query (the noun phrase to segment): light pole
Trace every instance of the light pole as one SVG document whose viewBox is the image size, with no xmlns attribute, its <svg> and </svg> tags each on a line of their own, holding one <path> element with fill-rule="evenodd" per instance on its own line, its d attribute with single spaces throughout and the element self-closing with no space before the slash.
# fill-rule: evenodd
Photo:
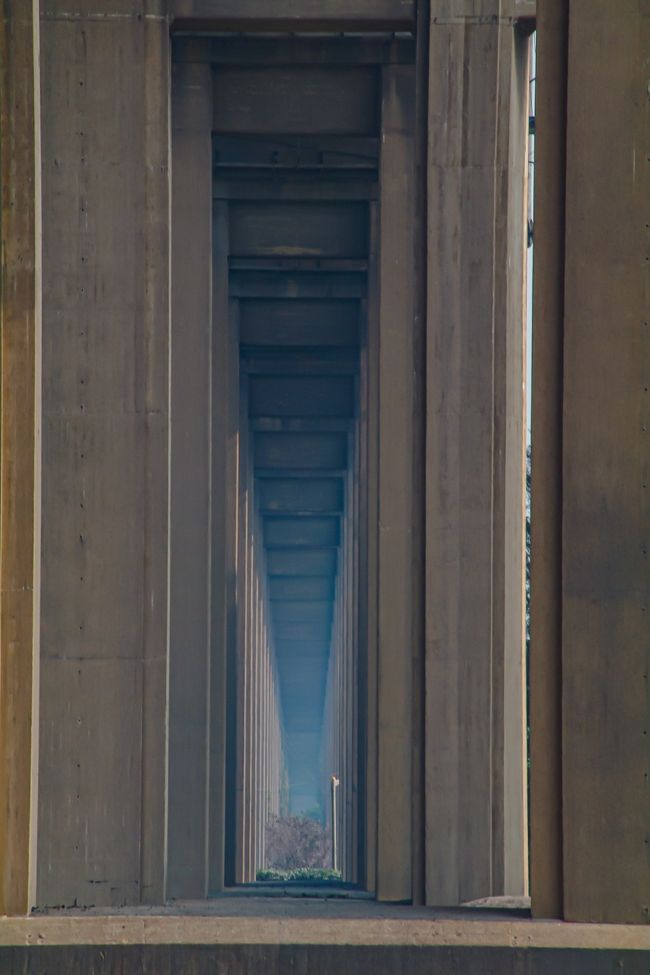
<svg viewBox="0 0 650 975">
<path fill-rule="evenodd" d="M 337 871 L 338 853 L 337 846 L 338 842 L 337 829 L 337 792 L 340 782 L 336 775 L 331 775 L 331 807 L 332 829 L 332 870 Z"/>
</svg>

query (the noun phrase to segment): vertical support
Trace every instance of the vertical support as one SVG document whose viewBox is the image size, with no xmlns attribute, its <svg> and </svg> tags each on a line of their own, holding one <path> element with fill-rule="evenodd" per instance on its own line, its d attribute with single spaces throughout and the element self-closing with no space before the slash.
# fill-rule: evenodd
<svg viewBox="0 0 650 975">
<path fill-rule="evenodd" d="M 359 884 L 368 890 L 370 854 L 367 830 L 369 800 L 369 748 L 368 707 L 367 703 L 369 670 L 368 581 L 368 476 L 367 375 L 367 313 L 368 302 L 364 301 L 360 308 L 360 328 L 361 342 L 357 388 L 358 418 L 356 423 L 357 445 L 355 465 L 358 544 L 357 589 L 357 665 L 356 704 L 358 716 L 357 744 L 359 768 L 358 818 L 357 824 L 358 842 L 357 870 Z"/>
<path fill-rule="evenodd" d="M 241 620 L 238 605 L 238 573 L 241 563 L 241 535 L 242 531 L 240 449 L 240 407 L 239 302 L 231 299 L 229 305 L 229 337 L 228 401 L 227 486 L 225 535 L 226 539 L 226 647 L 227 655 L 226 678 L 226 782 L 224 833 L 222 839 L 224 846 L 224 885 L 232 885 L 236 878 L 238 787 L 238 715 L 242 712 L 239 697 L 239 673 L 238 654 Z M 217 890 L 218 877 L 214 877 Z"/>
<path fill-rule="evenodd" d="M 250 456 L 250 444 L 247 440 L 247 451 L 245 461 L 246 483 L 246 530 L 244 541 L 246 555 L 243 591 L 245 622 L 245 638 L 243 646 L 244 696 L 243 720 L 244 724 L 243 761 L 242 829 L 243 843 L 243 872 L 241 882 L 249 882 L 252 857 L 252 790 L 253 718 L 252 713 L 253 689 L 253 651 L 255 635 L 254 624 L 254 565 L 252 555 L 252 521 L 254 513 Z"/>
<path fill-rule="evenodd" d="M 247 376 L 240 376 L 239 425 L 238 521 L 238 549 L 236 591 L 237 619 L 237 644 L 234 665 L 236 673 L 237 699 L 236 716 L 233 723 L 236 734 L 235 760 L 236 764 L 235 780 L 236 788 L 235 830 L 231 842 L 235 850 L 235 867 L 234 878 L 236 883 L 244 882 L 246 875 L 247 850 L 246 817 L 247 764 L 246 757 L 248 748 L 249 726 L 247 706 L 249 677 L 248 651 L 249 635 L 248 595 L 249 579 L 248 535 L 249 531 L 248 416 L 248 391 Z"/>
<path fill-rule="evenodd" d="M 167 897 L 202 898 L 207 894 L 208 773 L 209 763 L 210 549 L 210 480 L 211 432 L 210 407 L 212 308 L 212 233 L 211 74 L 209 64 L 175 64 L 172 76 L 173 175 L 172 184 L 172 262 L 173 270 L 171 360 L 171 412 L 170 631 L 169 700 Z"/>
<path fill-rule="evenodd" d="M 414 158 L 415 162 L 415 215 L 413 232 L 414 296 L 412 363 L 413 411 L 414 418 L 412 451 L 413 489 L 412 528 L 413 534 L 412 557 L 413 561 L 412 706 L 412 861 L 413 865 L 412 900 L 415 906 L 426 902 L 425 889 L 426 846 L 425 839 L 425 772 L 426 766 L 425 725 L 426 677 L 425 669 L 426 551 L 426 378 L 427 254 L 428 106 L 430 7 L 429 0 L 418 0 L 416 29 L 415 126 Z"/>
<path fill-rule="evenodd" d="M 0 914 L 26 913 L 33 902 L 34 892 L 29 883 L 35 852 L 29 848 L 33 830 L 32 753 L 38 735 L 32 736 L 33 693 L 38 677 L 35 649 L 39 646 L 35 624 L 38 584 L 38 487 L 36 482 L 38 405 L 41 395 L 36 391 L 40 320 L 40 181 L 38 83 L 38 4 L 9 0 L 0 16 L 0 128 L 3 148 L 0 157 L 0 247 L 3 255 L 0 270 L 1 382 L 0 451 L 2 460 L 0 495 L 0 795 Z"/>
<path fill-rule="evenodd" d="M 559 918 L 563 916 L 562 841 L 562 737 L 561 733 L 562 573 L 562 411 L 564 300 L 564 264 L 568 7 L 564 0 L 547 0 L 539 5 L 537 28 L 537 61 L 535 165 L 535 216 L 532 434 L 531 585 L 530 692 L 531 898 L 535 917 Z"/>
<path fill-rule="evenodd" d="M 493 311 L 492 278 L 494 231 L 495 98 L 498 27 L 464 23 L 432 20 L 430 43 L 429 132 L 429 195 L 427 383 L 428 390 L 427 485 L 427 670 L 426 683 L 427 903 L 451 905 L 492 894 L 491 704 L 493 396 Z"/>
<path fill-rule="evenodd" d="M 150 905 L 158 904 L 165 898 L 165 835 L 166 781 L 164 728 L 167 704 L 169 504 L 170 260 L 171 235 L 168 218 L 171 191 L 169 166 L 161 167 L 161 146 L 164 158 L 169 159 L 170 125 L 170 75 L 171 67 L 168 24 L 165 15 L 157 19 L 147 18 L 144 25 L 143 58 L 144 113 L 148 121 L 144 136 L 143 159 L 145 210 L 147 223 L 143 288 L 144 324 L 143 348 L 145 443 L 142 464 L 144 468 L 143 639 L 143 664 L 142 795 L 140 821 L 141 902 Z"/>
<path fill-rule="evenodd" d="M 492 789 L 492 891 L 520 896 L 528 893 L 527 818 L 527 754 L 525 648 L 525 586 L 526 312 L 525 267 L 526 259 L 529 39 L 518 30 L 506 25 L 498 32 L 499 62 L 496 96 L 495 262 L 494 286 L 494 401 L 492 643 Z"/>
<path fill-rule="evenodd" d="M 260 555 L 259 530 L 257 512 L 254 506 L 253 511 L 253 524 L 251 541 L 255 574 L 253 581 L 253 607 L 255 624 L 254 629 L 251 710 L 253 732 L 252 733 L 252 753 L 251 757 L 252 773 L 251 804 L 252 809 L 251 818 L 252 851 L 249 881 L 254 881 L 258 862 L 259 840 L 260 760 L 261 756 L 260 739 L 260 730 L 261 716 L 260 709 L 261 647 L 263 630 L 260 577 L 259 568 Z M 251 468 L 253 468 L 253 463 L 251 458 Z"/>
<path fill-rule="evenodd" d="M 72 18 L 57 4 L 41 4 L 40 41 L 43 226 L 43 280 L 42 413 L 42 528 L 40 616 L 38 906 L 72 904 L 109 907 L 158 902 L 164 898 L 165 828 L 165 720 L 167 704 L 169 393 L 169 39 L 166 13 L 140 17 L 114 16 L 121 4 L 107 0 L 100 18 L 85 4 Z M 105 111 L 108 91 L 113 110 Z"/>
<path fill-rule="evenodd" d="M 351 877 L 356 884 L 362 883 L 363 851 L 363 840 L 360 834 L 360 812 L 363 807 L 361 796 L 363 788 L 363 765 L 360 753 L 360 730 L 361 716 L 359 712 L 359 695 L 358 691 L 360 678 L 359 656 L 360 610 L 359 587 L 359 519 L 360 509 L 359 502 L 360 488 L 358 464 L 359 446 L 359 424 L 356 415 L 350 436 L 353 444 L 350 454 L 349 473 L 351 492 L 352 562 L 351 599 L 352 614 L 351 647 L 351 674 L 350 697 L 353 716 L 351 732 L 352 761 L 353 765 L 353 797 L 352 816 L 350 824 L 352 846 L 351 861 Z M 358 379 L 355 378 L 356 403 L 358 403 Z"/>
<path fill-rule="evenodd" d="M 412 242 L 414 207 L 414 71 L 412 66 L 385 66 L 382 75 L 382 148 L 380 164 L 379 347 L 379 450 L 378 651 L 379 671 L 378 694 L 378 808 L 377 897 L 384 901 L 409 901 L 412 896 L 411 856 L 412 634 L 412 438 L 413 434 L 412 357 L 414 294 Z"/>
<path fill-rule="evenodd" d="M 212 558 L 211 587 L 210 716 L 209 891 L 218 891 L 224 887 L 226 752 L 228 642 L 233 621 L 230 604 L 235 557 L 233 531 L 235 520 L 235 431 L 232 424 L 238 420 L 239 360 L 236 338 L 237 317 L 230 312 L 228 289 L 229 211 L 227 202 L 216 201 L 213 212 L 212 296 L 212 374 L 211 511 L 212 533 L 211 546 Z M 238 393 L 233 405 L 233 386 Z"/>
<path fill-rule="evenodd" d="M 451 905 L 504 892 L 519 894 L 525 891 L 525 791 L 523 696 L 524 401 L 521 389 L 523 373 L 523 211 L 525 78 L 518 72 L 513 24 L 499 20 L 500 3 L 489 3 L 479 18 L 467 14 L 467 4 L 453 0 L 437 6 L 430 26 L 428 128 L 429 139 L 427 324 L 426 751 L 426 902 Z"/>
<path fill-rule="evenodd" d="M 650 99 L 648 65 L 650 46 L 650 5 L 638 0 L 571 0 L 568 57 L 563 430 L 562 663 L 564 918 L 571 921 L 650 923 L 650 173 Z"/>
<path fill-rule="evenodd" d="M 362 650 L 365 654 L 366 682 L 365 700 L 366 756 L 365 811 L 366 887 L 369 892 L 375 893 L 377 884 L 378 762 L 378 555 L 379 533 L 378 529 L 379 397 L 379 205 L 372 201 L 369 205 L 369 237 L 368 296 L 364 331 L 365 341 L 362 356 L 360 402 L 365 414 L 363 441 L 366 453 L 367 508 L 364 520 L 366 541 L 361 550 L 366 552 L 367 563 L 364 591 L 366 602 L 365 614 L 367 634 Z"/>
</svg>

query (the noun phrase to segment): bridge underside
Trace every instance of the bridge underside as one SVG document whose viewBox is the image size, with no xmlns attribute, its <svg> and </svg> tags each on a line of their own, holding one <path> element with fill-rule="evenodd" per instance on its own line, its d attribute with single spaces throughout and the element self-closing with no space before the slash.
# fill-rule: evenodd
<svg viewBox="0 0 650 975">
<path fill-rule="evenodd" d="M 4 0 L 0 20 L 1 316 L 0 913 L 67 905 L 148 913 L 171 901 L 205 899 L 250 876 L 263 854 L 265 811 L 281 808 L 286 770 L 294 780 L 294 809 L 312 801 L 317 737 L 329 772 L 341 741 L 358 741 L 365 770 L 346 752 L 348 838 L 346 868 L 376 901 L 456 905 L 527 889 L 526 741 L 524 658 L 524 358 L 522 315 L 529 33 L 535 11 L 530 0 L 430 3 L 407 0 L 300 0 L 257 0 L 172 0 L 147 3 Z M 640 955 L 606 954 L 642 946 L 648 920 L 648 529 L 647 100 L 648 3 L 631 0 L 540 0 L 536 172 L 530 759 L 532 910 L 537 916 L 612 925 L 587 963 L 557 922 L 543 944 L 521 926 L 527 948 L 480 943 L 497 969 L 549 970 L 583 964 L 635 970 Z M 0 920 L 0 940 L 20 972 L 30 952 L 70 950 L 107 969 L 120 951 L 186 963 L 198 938 L 202 966 L 212 950 L 274 954 L 309 968 L 313 937 L 278 922 L 235 937 L 227 923 L 158 931 L 144 923 L 123 946 L 124 917 L 40 940 L 38 915 L 19 928 Z M 356 729 L 332 726 L 328 685 L 338 651 L 340 678 L 358 661 L 366 696 Z M 249 72 L 246 90 L 262 110 L 229 113 L 218 93 L 236 90 L 254 60 L 289 80 L 271 113 L 269 89 Z M 323 127 L 294 131 L 296 98 L 321 87 Z M 394 931 L 414 968 L 428 958 L 407 943 L 408 917 L 372 949 L 368 933 L 358 935 L 362 952 L 392 950 Z M 357 571 L 363 601 L 358 645 L 346 595 Z M 431 965 L 442 970 L 464 946 L 428 943 Z M 228 763 L 233 738 L 239 756 L 268 748 L 263 763 Z M 331 929 L 314 948 L 321 964 L 336 947 Z M 368 495 L 351 496 L 358 466 L 367 473 Z M 297 51 L 311 84 L 294 85 Z M 230 679 L 238 649 L 245 664 L 240 685 Z M 239 331 L 222 358 L 223 323 Z M 354 559 L 356 507 L 360 510 L 357 568 Z M 338 70 L 350 83 L 334 97 Z M 249 858 L 231 869 L 237 845 Z"/>
<path fill-rule="evenodd" d="M 319 45 L 326 64 L 310 65 L 305 45 L 295 45 L 289 65 L 259 64 L 255 42 L 239 43 L 242 65 L 217 64 L 213 69 L 214 106 L 212 132 L 215 275 L 228 289 L 219 304 L 228 310 L 228 328 L 239 375 L 237 504 L 226 511 L 226 522 L 237 520 L 249 544 L 238 555 L 234 614 L 247 617 L 252 604 L 253 622 L 239 627 L 233 661 L 240 689 L 230 754 L 245 795 L 235 812 L 234 842 L 253 845 L 242 857 L 238 880 L 251 880 L 266 863 L 264 825 L 273 810 L 314 815 L 331 829 L 330 777 L 340 780 L 337 832 L 347 852 L 338 860 L 349 880 L 357 873 L 351 862 L 359 780 L 358 696 L 359 558 L 360 507 L 368 489 L 360 469 L 360 442 L 365 436 L 362 372 L 367 371 L 368 277 L 371 260 L 371 205 L 377 198 L 381 96 L 377 66 L 337 66 L 337 57 L 349 62 L 349 40 L 329 39 Z M 270 660 L 284 777 L 275 778 L 270 787 L 283 795 L 263 803 L 265 739 L 246 729 L 249 716 L 264 710 L 265 685 L 254 682 L 260 649 Z"/>
</svg>

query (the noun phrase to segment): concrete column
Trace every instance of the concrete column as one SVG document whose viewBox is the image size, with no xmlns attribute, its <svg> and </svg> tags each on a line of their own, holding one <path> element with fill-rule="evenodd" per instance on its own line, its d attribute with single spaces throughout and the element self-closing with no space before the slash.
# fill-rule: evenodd
<svg viewBox="0 0 650 975">
<path fill-rule="evenodd" d="M 260 817 L 261 742 L 261 662 L 263 631 L 263 610 L 261 602 L 261 590 L 259 572 L 259 536 L 257 518 L 256 519 L 253 540 L 253 548 L 255 563 L 254 598 L 255 624 L 255 640 L 253 660 L 252 710 L 253 726 L 253 747 L 252 762 L 253 768 L 252 815 L 253 854 L 251 868 L 251 880 L 255 880 L 259 853 L 260 831 L 259 827 Z"/>
<path fill-rule="evenodd" d="M 247 817 L 248 775 L 249 769 L 248 762 L 250 730 L 249 710 L 248 706 L 250 677 L 249 667 L 250 619 L 250 561 L 249 530 L 250 508 L 248 410 L 247 384 L 243 379 L 240 401 L 239 440 L 238 547 L 236 596 L 237 618 L 237 652 L 236 656 L 237 688 L 236 808 L 235 812 L 236 846 L 235 881 L 240 884 L 246 880 L 248 849 Z"/>
<path fill-rule="evenodd" d="M 528 127 L 530 45 L 527 37 L 506 19 L 499 34 L 499 67 L 497 97 L 496 172 L 508 178 L 495 180 L 495 244 L 496 266 L 505 270 L 494 275 L 494 410 L 492 656 L 492 711 L 493 760 L 492 889 L 519 896 L 528 892 L 527 819 L 527 742 L 525 651 L 525 460 L 526 438 L 526 307 L 525 274 L 527 245 Z"/>
<path fill-rule="evenodd" d="M 259 612 L 256 532 L 253 526 L 251 537 L 251 557 L 252 561 L 251 598 L 252 633 L 250 669 L 250 702 L 251 744 L 249 757 L 250 769 L 249 815 L 250 849 L 250 860 L 248 868 L 248 881 L 254 880 L 257 846 L 257 802 L 259 746 L 258 725 L 259 714 L 258 701 L 258 653 L 260 633 Z"/>
<path fill-rule="evenodd" d="M 272 645 L 270 641 L 270 610 L 266 585 L 266 568 L 260 521 L 254 509 L 251 482 L 246 519 L 250 524 L 246 532 L 246 547 L 248 551 L 246 577 L 242 582 L 242 591 L 245 602 L 246 624 L 238 664 L 241 684 L 240 691 L 244 699 L 240 729 L 240 751 L 241 801 L 237 813 L 237 853 L 239 860 L 237 879 L 240 883 L 252 882 L 265 859 L 265 833 L 270 811 L 278 812 L 280 807 L 281 769 L 283 765 L 280 709 Z"/>
<path fill-rule="evenodd" d="M 266 837 L 266 826 L 268 819 L 268 804 L 267 797 L 270 792 L 270 770 L 271 736 L 269 649 L 269 634 L 268 625 L 265 635 L 264 658 L 264 696 L 263 701 L 264 717 L 262 747 L 263 745 L 263 771 L 262 794 L 263 811 L 262 818 L 262 837 L 260 863 L 261 868 L 265 866 Z M 265 604 L 268 613 L 268 606 L 265 593 Z"/>
<path fill-rule="evenodd" d="M 562 588 L 562 678 L 564 918 L 571 921 L 650 923 L 650 128 L 649 54 L 650 50 L 650 6 L 636 0 L 620 0 L 615 6 L 603 0 L 576 0 L 570 4 L 568 67 L 564 313 Z"/>
<path fill-rule="evenodd" d="M 378 437 L 379 510 L 377 606 L 378 620 L 378 695 L 377 897 L 386 901 L 410 900 L 412 893 L 411 853 L 412 847 L 411 820 L 412 788 L 411 749 L 413 587 L 412 582 L 412 453 L 413 417 L 412 376 L 414 289 L 412 233 L 415 203 L 414 168 L 414 114 L 415 74 L 412 66 L 385 66 L 382 72 L 382 147 L 380 163 L 380 186 L 378 356 L 379 396 Z"/>
<path fill-rule="evenodd" d="M 180 64 L 174 66 L 172 94 L 173 154 L 172 189 L 173 247 L 172 342 L 171 517 L 170 560 L 169 777 L 167 895 L 173 897 L 204 897 L 207 892 L 207 780 L 209 732 L 211 562 L 210 535 L 210 479 L 211 433 L 210 410 L 212 320 L 211 74 L 208 64 Z"/>
<path fill-rule="evenodd" d="M 532 421 L 532 500 L 530 692 L 531 894 L 533 914 L 538 917 L 563 917 L 562 778 L 562 412 L 564 317 L 564 268 L 568 6 L 561 0 L 548 0 L 540 5 L 537 27 L 537 75 L 536 94 L 534 303 Z"/>
<path fill-rule="evenodd" d="M 429 50 L 427 326 L 426 743 L 426 903 L 451 904 L 500 893 L 522 894 L 525 889 L 525 740 L 523 662 L 523 351 L 524 161 L 526 102 L 525 52 L 517 52 L 514 21 L 502 15 L 501 4 L 452 1 L 432 5 Z"/>
<path fill-rule="evenodd" d="M 168 22 L 157 4 L 147 4 L 147 16 L 126 12 L 121 2 L 84 5 L 75 17 L 61 0 L 41 2 L 43 263 L 42 438 L 42 556 L 41 560 L 39 826 L 37 904 L 114 906 L 163 900 L 167 601 L 169 354 L 169 98 Z"/>
<path fill-rule="evenodd" d="M 227 202 L 216 201 L 213 212 L 212 298 L 211 449 L 211 595 L 210 618 L 210 722 L 209 819 L 209 889 L 214 892 L 223 888 L 225 879 L 226 753 L 229 643 L 237 638 L 234 630 L 235 602 L 234 579 L 236 568 L 236 473 L 237 429 L 239 418 L 239 374 L 238 305 L 228 300 L 229 213 Z"/>
<path fill-rule="evenodd" d="M 650 11 L 634 2 L 565 5 L 548 0 L 540 5 L 538 61 L 539 92 L 536 184 L 535 321 L 533 424 L 533 601 L 531 657 L 532 741 L 532 891 L 534 914 L 588 922 L 648 923 L 650 793 L 648 730 L 648 645 L 647 496 L 650 466 L 648 439 L 648 240 L 650 184 L 648 129 L 647 53 L 650 48 Z"/>
<path fill-rule="evenodd" d="M 247 623 L 247 635 L 245 648 L 246 684 L 246 699 L 245 712 L 246 730 L 244 760 L 245 785 L 244 806 L 244 826 L 245 848 L 244 881 L 249 882 L 251 873 L 253 857 L 253 766 L 254 744 L 253 687 L 254 682 L 253 661 L 255 638 L 254 568 L 252 527 L 254 515 L 254 508 L 252 494 L 252 480 L 249 456 L 248 473 L 248 508 L 246 544 L 247 552 L 246 607 Z"/>
<path fill-rule="evenodd" d="M 364 465 L 367 481 L 366 509 L 364 515 L 365 546 L 361 543 L 361 552 L 366 554 L 367 561 L 362 578 L 362 602 L 367 629 L 366 642 L 359 645 L 365 648 L 365 675 L 367 688 L 364 696 L 367 737 L 365 750 L 366 802 L 365 816 L 361 828 L 365 828 L 366 863 L 365 882 L 369 891 L 375 894 L 377 885 L 378 831 L 378 737 L 377 728 L 378 700 L 378 598 L 377 571 L 379 540 L 378 506 L 379 420 L 379 238 L 380 227 L 378 203 L 369 203 L 369 243 L 367 321 L 365 328 L 365 345 L 361 358 L 361 372 L 360 405 L 362 412 L 362 443 L 365 449 Z"/>
<path fill-rule="evenodd" d="M 360 813 L 363 806 L 361 797 L 364 786 L 362 765 L 360 752 L 361 746 L 359 706 L 361 669 L 359 665 L 359 657 L 361 653 L 359 619 L 360 614 L 359 591 L 359 503 L 360 485 L 358 471 L 357 423 L 355 422 L 350 435 L 351 439 L 349 475 L 351 499 L 351 514 L 353 539 L 352 558 L 352 580 L 350 597 L 352 606 L 351 661 L 351 696 L 352 724 L 351 733 L 353 769 L 352 848 L 352 878 L 356 883 L 361 883 L 360 868 L 363 859 L 359 852 L 363 847 L 363 837 L 360 832 Z"/>
<path fill-rule="evenodd" d="M 3 138 L 0 159 L 1 214 L 0 219 L 0 274 L 1 368 L 0 451 L 2 458 L 1 484 L 0 621 L 0 794 L 0 914 L 25 913 L 34 902 L 33 881 L 34 849 L 29 846 L 36 827 L 32 781 L 33 749 L 39 737 L 32 733 L 32 702 L 34 688 L 38 686 L 38 627 L 34 628 L 34 616 L 38 617 L 39 537 L 38 429 L 40 425 L 40 204 L 39 28 L 32 4 L 11 0 L 0 13 L 0 130 Z"/>
</svg>

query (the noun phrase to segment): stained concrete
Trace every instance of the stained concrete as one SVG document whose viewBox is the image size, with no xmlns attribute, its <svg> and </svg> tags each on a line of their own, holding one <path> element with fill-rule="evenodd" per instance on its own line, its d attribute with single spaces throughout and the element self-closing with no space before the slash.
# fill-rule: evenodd
<svg viewBox="0 0 650 975">
<path fill-rule="evenodd" d="M 166 12 L 153 0 L 134 6 L 114 0 L 82 4 L 78 17 L 60 0 L 44 0 L 40 5 L 43 243 L 43 369 L 40 740 L 37 903 L 134 903 L 162 900 L 164 863 L 164 745 L 167 655 L 167 534 L 169 266 L 169 45 Z"/>
<path fill-rule="evenodd" d="M 248 952 L 255 948 L 304 957 L 312 953 L 325 959 L 335 947 L 357 948 L 360 957 L 371 956 L 370 948 L 392 949 L 384 956 L 399 966 L 427 952 L 438 961 L 471 956 L 471 951 L 488 951 L 484 958 L 499 958 L 499 972 L 518 971 L 539 955 L 560 958 L 559 951 L 568 953 L 567 957 L 590 957 L 593 964 L 610 952 L 613 959 L 622 957 L 621 952 L 641 953 L 646 964 L 650 947 L 650 929 L 629 925 L 592 925 L 531 921 L 524 911 L 472 908 L 450 910 L 381 904 L 374 901 L 303 898 L 223 897 L 207 902 L 180 902 L 166 908 L 123 910 L 104 915 L 97 911 L 60 911 L 34 915 L 28 918 L 0 920 L 0 946 L 134 946 L 185 946 L 187 959 L 193 950 L 206 959 L 215 949 L 232 951 L 231 958 L 243 964 Z M 560 966 L 555 971 L 572 971 Z"/>
<path fill-rule="evenodd" d="M 647 971 L 647 959 L 643 952 L 623 951 L 592 951 L 459 947 L 420 947 L 412 948 L 365 946 L 305 947 L 289 945 L 259 946 L 164 946 L 147 946 L 76 948 L 0 948 L 0 964 L 7 975 L 26 975 L 64 971 L 81 975 L 210 975 L 216 971 L 236 975 L 283 975 L 290 971 L 300 975 L 390 975 L 488 975 L 555 975 L 560 971 L 566 975 L 644 975 Z"/>
</svg>

